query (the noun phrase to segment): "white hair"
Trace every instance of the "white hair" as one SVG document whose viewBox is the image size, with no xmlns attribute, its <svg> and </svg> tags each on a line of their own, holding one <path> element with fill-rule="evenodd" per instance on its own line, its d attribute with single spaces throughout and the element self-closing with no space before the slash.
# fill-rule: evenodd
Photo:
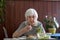
<svg viewBox="0 0 60 40">
<path fill-rule="evenodd" d="M 33 16 L 34 15 L 37 21 L 38 17 L 38 15 L 36 10 L 32 8 L 30 8 L 26 10 L 25 14 L 25 18 L 27 18 L 29 16 Z"/>
</svg>

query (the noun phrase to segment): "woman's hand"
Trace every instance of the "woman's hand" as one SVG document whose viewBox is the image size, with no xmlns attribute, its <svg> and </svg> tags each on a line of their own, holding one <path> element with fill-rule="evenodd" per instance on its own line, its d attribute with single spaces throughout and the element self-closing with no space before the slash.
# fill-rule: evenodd
<svg viewBox="0 0 60 40">
<path fill-rule="evenodd" d="M 31 25 L 27 25 L 27 26 L 23 28 L 18 32 L 13 33 L 13 37 L 15 37 L 15 38 L 20 36 L 27 32 L 29 32 L 32 28 L 32 26 Z"/>
<path fill-rule="evenodd" d="M 32 28 L 32 26 L 31 25 L 28 25 L 24 28 L 27 29 L 29 32 Z"/>
<path fill-rule="evenodd" d="M 21 30 L 24 34 L 25 33 L 29 31 L 32 30 L 32 26 L 30 25 L 28 25 Z"/>
<path fill-rule="evenodd" d="M 27 26 L 20 30 L 19 34 L 21 35 L 25 33 L 30 31 L 31 29 L 32 31 L 32 26 L 31 25 L 27 25 Z"/>
</svg>

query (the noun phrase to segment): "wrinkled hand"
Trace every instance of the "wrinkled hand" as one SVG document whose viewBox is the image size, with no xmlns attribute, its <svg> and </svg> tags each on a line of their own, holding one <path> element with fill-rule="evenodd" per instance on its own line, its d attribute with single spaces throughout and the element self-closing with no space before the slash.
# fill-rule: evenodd
<svg viewBox="0 0 60 40">
<path fill-rule="evenodd" d="M 30 25 L 28 25 L 22 29 L 21 30 L 19 33 L 23 34 L 30 31 L 32 28 L 32 26 Z"/>
<path fill-rule="evenodd" d="M 27 25 L 27 26 L 23 28 L 19 31 L 14 33 L 13 36 L 14 37 L 18 37 L 27 32 L 31 30 L 32 28 L 32 26 L 31 25 Z"/>
<path fill-rule="evenodd" d="M 31 25 L 27 25 L 24 29 L 27 31 L 28 31 L 32 30 L 32 26 Z"/>
</svg>

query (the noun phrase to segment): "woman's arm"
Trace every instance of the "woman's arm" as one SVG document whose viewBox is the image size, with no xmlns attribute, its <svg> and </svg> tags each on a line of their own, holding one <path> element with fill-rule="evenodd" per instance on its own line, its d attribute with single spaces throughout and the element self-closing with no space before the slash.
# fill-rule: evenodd
<svg viewBox="0 0 60 40">
<path fill-rule="evenodd" d="M 19 31 L 17 33 L 17 31 L 13 33 L 13 37 L 15 38 L 20 36 L 25 33 L 32 29 L 33 28 L 29 25 L 27 25 L 27 26 L 23 28 Z"/>
<path fill-rule="evenodd" d="M 40 21 L 38 27 L 39 25 L 40 29 L 41 33 L 46 33 L 42 23 Z"/>
<path fill-rule="evenodd" d="M 44 28 L 42 24 L 41 25 L 41 29 L 42 33 L 46 33 Z"/>
</svg>

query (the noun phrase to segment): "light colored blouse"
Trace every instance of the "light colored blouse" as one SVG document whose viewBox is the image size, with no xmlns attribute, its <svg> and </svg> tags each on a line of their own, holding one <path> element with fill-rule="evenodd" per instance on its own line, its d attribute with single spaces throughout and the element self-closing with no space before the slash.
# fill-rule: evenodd
<svg viewBox="0 0 60 40">
<path fill-rule="evenodd" d="M 40 28 L 40 33 L 45 33 L 45 31 L 41 22 L 37 21 L 37 23 L 32 27 L 32 31 L 31 29 L 30 31 L 23 34 L 23 35 L 27 36 L 25 35 L 32 35 L 37 34 L 36 30 L 38 29 L 36 28 Z M 27 25 L 28 25 L 27 21 L 23 21 L 25 22 L 22 22 L 16 31 L 17 33 L 19 31 Z"/>
</svg>

